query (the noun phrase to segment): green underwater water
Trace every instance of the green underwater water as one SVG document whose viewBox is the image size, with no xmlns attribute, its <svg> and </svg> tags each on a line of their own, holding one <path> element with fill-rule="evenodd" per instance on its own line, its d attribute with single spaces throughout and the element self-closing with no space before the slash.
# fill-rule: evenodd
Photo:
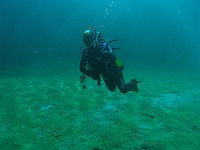
<svg viewBox="0 0 200 150">
<path fill-rule="evenodd" d="M 78 61 L 67 61 L 65 62 L 55 62 L 35 64 L 7 69 L 1 71 L 0 86 L 0 97 L 1 101 L 0 110 L 0 149 L 11 150 L 37 150 L 41 149 L 76 150 L 164 150 L 196 150 L 200 149 L 200 122 L 199 118 L 200 108 L 200 74 L 196 73 L 179 72 L 160 70 L 150 70 L 140 69 L 136 65 L 127 63 L 124 72 L 125 80 L 128 81 L 133 77 L 143 82 L 139 86 L 139 95 L 131 92 L 124 95 L 117 90 L 113 93 L 109 92 L 103 82 L 101 87 L 97 86 L 95 81 L 86 78 L 86 83 L 87 88 L 83 90 L 79 81 L 80 71 L 73 66 L 78 66 Z"/>
<path fill-rule="evenodd" d="M 0 0 L 0 150 L 200 150 L 200 73 L 193 70 L 200 70 L 200 17 L 199 0 L 107 0 L 89 0 L 85 1 L 81 0 L 35 0 L 31 1 L 23 0 L 14 1 Z M 142 82 L 139 86 L 139 94 L 131 92 L 124 95 L 120 93 L 118 89 L 112 93 L 108 91 L 104 83 L 99 88 L 93 80 L 86 78 L 85 84 L 87 88 L 83 90 L 79 81 L 80 73 L 79 68 L 80 48 L 83 42 L 82 34 L 90 25 L 105 35 L 105 41 L 120 40 L 109 44 L 113 48 L 121 48 L 113 52 L 123 61 L 125 67 L 124 74 L 127 83 L 134 78 Z"/>
</svg>

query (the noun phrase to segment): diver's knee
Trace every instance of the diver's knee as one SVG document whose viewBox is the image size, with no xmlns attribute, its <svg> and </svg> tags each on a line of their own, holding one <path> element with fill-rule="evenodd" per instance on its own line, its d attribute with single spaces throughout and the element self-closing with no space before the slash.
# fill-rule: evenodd
<svg viewBox="0 0 200 150">
<path fill-rule="evenodd" d="M 109 89 L 110 92 L 114 92 L 116 90 L 114 89 Z"/>
<path fill-rule="evenodd" d="M 124 87 L 120 87 L 119 89 L 121 93 L 126 94 L 127 92 L 126 88 Z"/>
</svg>

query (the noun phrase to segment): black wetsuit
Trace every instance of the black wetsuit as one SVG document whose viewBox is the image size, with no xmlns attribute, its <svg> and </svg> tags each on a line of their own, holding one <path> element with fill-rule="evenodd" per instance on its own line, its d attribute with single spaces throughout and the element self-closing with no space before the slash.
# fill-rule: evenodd
<svg viewBox="0 0 200 150">
<path fill-rule="evenodd" d="M 110 91 L 115 91 L 116 87 L 117 86 L 121 92 L 125 94 L 126 93 L 132 90 L 133 85 L 130 83 L 125 84 L 124 78 L 122 73 L 123 67 L 124 66 L 117 66 L 116 63 L 116 59 L 117 59 L 111 48 L 105 43 L 101 43 L 96 46 L 89 46 L 91 47 L 85 49 L 82 53 L 80 64 L 80 71 L 84 74 L 91 77 L 92 78 L 97 81 L 100 82 L 100 75 L 101 75 L 107 87 Z"/>
</svg>

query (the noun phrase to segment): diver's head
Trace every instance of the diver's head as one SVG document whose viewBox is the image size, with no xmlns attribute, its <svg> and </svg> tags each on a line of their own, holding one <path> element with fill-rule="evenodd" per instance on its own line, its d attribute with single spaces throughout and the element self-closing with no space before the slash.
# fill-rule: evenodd
<svg viewBox="0 0 200 150">
<path fill-rule="evenodd" d="M 90 46 L 94 43 L 95 39 L 95 37 L 94 33 L 90 30 L 86 30 L 83 34 L 83 39 L 84 43 L 88 46 Z"/>
</svg>

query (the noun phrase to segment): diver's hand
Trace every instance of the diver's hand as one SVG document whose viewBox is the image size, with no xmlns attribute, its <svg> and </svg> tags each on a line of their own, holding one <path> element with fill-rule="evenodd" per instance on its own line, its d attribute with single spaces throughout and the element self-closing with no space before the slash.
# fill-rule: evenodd
<svg viewBox="0 0 200 150">
<path fill-rule="evenodd" d="M 86 78 L 86 76 L 85 75 L 81 75 L 80 78 L 80 82 L 84 82 Z"/>
</svg>

